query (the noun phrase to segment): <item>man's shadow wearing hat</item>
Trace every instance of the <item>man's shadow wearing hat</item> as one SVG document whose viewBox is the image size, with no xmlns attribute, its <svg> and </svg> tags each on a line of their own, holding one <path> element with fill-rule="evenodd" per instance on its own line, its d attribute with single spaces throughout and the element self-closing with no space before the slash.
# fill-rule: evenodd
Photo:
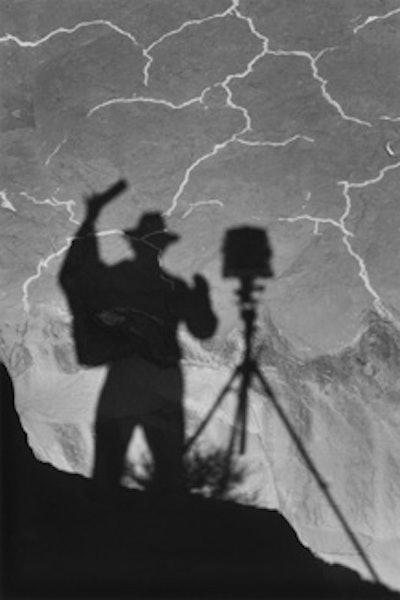
<svg viewBox="0 0 400 600">
<path fill-rule="evenodd" d="M 125 237 L 134 252 L 134 258 L 111 266 L 104 264 L 100 257 L 95 228 L 95 222 L 103 207 L 127 186 L 123 182 L 119 182 L 103 194 L 93 196 L 86 201 L 87 213 L 71 245 L 60 272 L 59 281 L 66 295 L 73 317 L 73 333 L 78 361 L 86 367 L 108 365 L 108 372 L 98 402 L 95 424 L 95 453 L 93 479 L 107 488 L 119 486 L 124 469 L 126 452 L 134 430 L 139 424 L 143 428 L 153 459 L 153 472 L 151 485 L 157 490 L 180 487 L 183 479 L 182 461 L 184 440 L 183 381 L 180 363 L 182 354 L 177 337 L 178 323 L 184 323 L 192 335 L 200 339 L 210 338 L 216 329 L 217 320 L 211 308 L 207 281 L 201 276 L 195 274 L 193 287 L 164 270 L 160 265 L 160 257 L 168 246 L 180 237 L 167 231 L 162 215 L 158 212 L 144 213 L 136 228 L 124 231 Z"/>
</svg>

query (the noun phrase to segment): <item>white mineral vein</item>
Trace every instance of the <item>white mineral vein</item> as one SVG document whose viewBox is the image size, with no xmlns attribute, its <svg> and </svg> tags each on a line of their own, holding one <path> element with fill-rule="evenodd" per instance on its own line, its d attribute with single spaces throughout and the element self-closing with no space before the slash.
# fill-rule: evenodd
<svg viewBox="0 0 400 600">
<path fill-rule="evenodd" d="M 22 302 L 25 313 L 30 313 L 29 290 L 30 285 L 36 280 L 40 278 L 44 270 L 47 269 L 52 260 L 59 257 L 68 250 L 72 242 L 77 237 L 73 236 L 66 237 L 66 243 L 59 249 L 53 252 L 46 257 L 39 260 L 35 273 L 25 280 L 22 286 Z M 104 230 L 95 233 L 96 237 L 102 237 L 110 235 L 123 234 L 121 230 L 114 229 L 110 230 Z"/>
<path fill-rule="evenodd" d="M 388 154 L 388 155 L 392 157 L 396 155 L 396 152 L 393 150 L 391 142 L 387 142 L 385 145 L 385 149 Z"/>
<path fill-rule="evenodd" d="M 63 139 L 48 156 L 45 161 L 45 166 L 49 166 L 50 162 L 59 151 L 62 147 L 67 141 L 68 137 L 66 135 Z"/>
<path fill-rule="evenodd" d="M 54 207 L 58 207 L 62 206 L 66 209 L 69 214 L 69 221 L 75 224 L 79 225 L 80 223 L 75 219 L 74 206 L 76 205 L 76 201 L 71 199 L 70 200 L 60 201 L 53 195 L 48 198 L 38 200 L 38 199 L 24 191 L 19 193 L 37 205 L 48 205 Z"/>
<path fill-rule="evenodd" d="M 0 199 L 1 203 L 0 205 L 2 208 L 16 212 L 16 209 L 10 200 L 7 195 L 7 191 L 8 190 L 4 189 L 0 191 Z"/>
<path fill-rule="evenodd" d="M 148 60 L 144 68 L 144 84 L 148 87 L 149 78 L 150 74 L 148 73 L 153 62 L 153 58 L 150 53 L 152 50 L 168 38 L 178 34 L 188 27 L 193 26 L 198 26 L 209 21 L 226 17 L 233 14 L 234 9 L 239 2 L 239 0 L 233 0 L 232 5 L 228 9 L 221 13 L 216 13 L 200 19 L 193 19 L 186 21 L 179 27 L 164 34 L 144 49 L 144 53 Z"/>
<path fill-rule="evenodd" d="M 271 141 L 265 140 L 267 141 L 255 141 L 247 140 L 240 138 L 236 140 L 239 144 L 250 146 L 260 146 L 279 147 L 283 147 L 294 142 L 298 140 L 303 140 L 311 143 L 315 143 L 315 139 L 305 135 L 297 134 L 285 140 L 277 142 Z"/>
<path fill-rule="evenodd" d="M 137 46 L 139 46 L 138 42 L 132 34 L 120 28 L 110 21 L 101 19 L 94 20 L 80 22 L 71 28 L 61 27 L 51 31 L 43 37 L 36 40 L 23 40 L 16 36 L 8 33 L 1 37 L 0 38 L 0 43 L 13 42 L 19 46 L 33 48 L 45 43 L 55 36 L 62 34 L 72 34 L 82 28 L 86 28 L 94 26 L 105 26 L 128 38 Z"/>
<path fill-rule="evenodd" d="M 107 100 L 96 105 L 89 110 L 86 116 L 89 118 L 100 109 L 103 109 L 109 106 L 119 104 L 142 103 L 146 103 L 165 106 L 174 110 L 179 110 L 197 103 L 202 103 L 204 94 L 210 88 L 206 88 L 201 95 L 180 104 L 175 104 L 169 101 L 162 99 L 158 99 L 150 97 L 138 96 L 134 95 L 131 97 L 120 97 Z"/>
<path fill-rule="evenodd" d="M 392 10 L 387 13 L 380 15 L 374 15 L 370 16 L 363 22 L 358 25 L 353 29 L 353 33 L 356 34 L 362 29 L 374 22 L 388 19 L 389 18 L 396 14 L 400 13 L 400 7 L 397 8 Z"/>
<path fill-rule="evenodd" d="M 311 198 L 311 194 L 312 195 L 310 191 L 308 191 L 306 196 L 304 204 L 302 205 L 302 209 L 304 209 L 309 202 Z"/>
<path fill-rule="evenodd" d="M 66 245 L 51 254 L 45 258 L 40 259 L 36 269 L 36 272 L 25 280 L 22 286 L 22 302 L 25 313 L 30 313 L 29 292 L 29 286 L 36 280 L 40 278 L 44 269 L 47 268 L 52 259 L 56 257 L 61 256 L 69 247 L 72 242 L 73 237 L 68 237 L 66 240 Z"/>
<path fill-rule="evenodd" d="M 222 207 L 224 207 L 224 203 L 221 201 L 217 199 L 210 199 L 206 200 L 203 200 L 192 203 L 189 204 L 189 207 L 187 211 L 183 214 L 181 218 L 184 219 L 188 217 L 198 206 L 211 205 L 216 205 Z"/>
<path fill-rule="evenodd" d="M 302 214 L 295 217 L 282 217 L 277 220 L 293 223 L 299 221 L 307 220 L 314 223 L 314 234 L 318 234 L 318 225 L 321 223 L 331 225 L 340 229 L 343 234 L 342 240 L 346 247 L 348 252 L 357 262 L 359 266 L 359 275 L 367 291 L 373 298 L 373 303 L 376 310 L 381 317 L 395 321 L 394 317 L 390 311 L 384 307 L 382 300 L 378 293 L 371 283 L 365 262 L 359 254 L 353 249 L 349 238 L 354 237 L 353 233 L 347 229 L 345 222 L 351 211 L 352 205 L 350 190 L 363 188 L 380 182 L 388 171 L 396 169 L 400 167 L 400 162 L 385 166 L 381 169 L 376 177 L 365 180 L 361 182 L 338 181 L 337 185 L 342 187 L 345 200 L 345 209 L 339 220 L 328 218 L 313 217 L 307 214 Z"/>
<path fill-rule="evenodd" d="M 22 285 L 22 302 L 25 313 L 30 311 L 29 297 L 28 294 L 30 284 L 41 276 L 44 269 L 48 267 L 48 265 L 52 259 L 59 256 L 68 249 L 73 238 L 74 237 L 66 237 L 66 245 L 56 251 L 55 251 L 45 258 L 40 259 L 34 274 L 25 280 Z M 38 199 L 24 191 L 19 193 L 32 202 L 37 205 L 48 205 L 52 207 L 65 207 L 69 215 L 69 222 L 79 225 L 79 221 L 75 219 L 74 207 L 76 203 L 74 200 L 59 201 L 55 196 L 43 199 Z"/>
<path fill-rule="evenodd" d="M 400 116 L 393 117 L 386 115 L 384 115 L 379 118 L 382 120 L 386 120 L 394 122 L 399 122 L 400 120 Z"/>
<path fill-rule="evenodd" d="M 337 48 L 329 47 L 321 51 L 315 56 L 308 52 L 300 50 L 287 51 L 285 50 L 268 50 L 268 54 L 279 56 L 297 56 L 305 58 L 309 61 L 314 79 L 319 82 L 321 91 L 323 97 L 329 104 L 335 108 L 335 109 L 344 120 L 348 120 L 364 126 L 372 127 L 371 123 L 353 116 L 347 115 L 339 102 L 336 101 L 327 90 L 328 80 L 323 78 L 319 73 L 317 63 L 322 56 L 328 52 L 334 52 Z"/>
</svg>

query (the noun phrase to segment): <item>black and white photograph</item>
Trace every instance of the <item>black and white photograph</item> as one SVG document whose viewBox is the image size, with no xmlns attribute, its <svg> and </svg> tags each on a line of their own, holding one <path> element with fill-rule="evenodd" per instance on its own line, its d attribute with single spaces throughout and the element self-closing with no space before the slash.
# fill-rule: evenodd
<svg viewBox="0 0 400 600">
<path fill-rule="evenodd" d="M 389 599 L 400 598 L 400 0 L 0 0 L 0 596 L 6 600 L 169 599 Z"/>
</svg>

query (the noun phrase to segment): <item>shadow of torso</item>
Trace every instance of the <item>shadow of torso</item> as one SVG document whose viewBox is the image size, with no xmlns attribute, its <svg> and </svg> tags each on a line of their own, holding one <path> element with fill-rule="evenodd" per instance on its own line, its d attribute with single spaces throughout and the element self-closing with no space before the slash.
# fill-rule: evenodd
<svg viewBox="0 0 400 600">
<path fill-rule="evenodd" d="M 100 299 L 96 316 L 99 326 L 103 328 L 105 345 L 108 332 L 115 337 L 120 336 L 121 341 L 127 341 L 132 350 L 124 356 L 111 357 L 108 363 L 109 371 L 99 399 L 97 417 L 123 418 L 129 416 L 140 419 L 156 411 L 176 408 L 182 402 L 183 386 L 180 366 L 181 352 L 177 339 L 177 333 L 180 315 L 179 308 L 186 290 L 183 282 L 166 274 L 160 269 L 139 268 L 134 261 L 125 261 L 112 267 L 105 267 L 97 284 L 96 297 Z"/>
</svg>

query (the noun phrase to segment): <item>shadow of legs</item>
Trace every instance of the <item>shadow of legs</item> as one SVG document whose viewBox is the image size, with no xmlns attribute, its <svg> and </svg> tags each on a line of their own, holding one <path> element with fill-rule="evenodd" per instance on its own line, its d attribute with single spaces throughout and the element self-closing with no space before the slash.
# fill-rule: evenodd
<svg viewBox="0 0 400 600">
<path fill-rule="evenodd" d="M 154 467 L 153 478 L 149 489 L 155 492 L 182 492 L 184 485 L 183 460 L 183 424 L 182 411 L 179 409 L 163 414 L 150 422 L 143 424 L 146 437 L 154 462 Z"/>
<path fill-rule="evenodd" d="M 95 427 L 95 457 L 93 475 L 93 480 L 99 488 L 106 489 L 111 489 L 119 487 L 124 468 L 126 451 L 134 428 L 136 423 L 131 419 L 126 420 L 110 418 L 102 418 L 97 420 Z"/>
</svg>

